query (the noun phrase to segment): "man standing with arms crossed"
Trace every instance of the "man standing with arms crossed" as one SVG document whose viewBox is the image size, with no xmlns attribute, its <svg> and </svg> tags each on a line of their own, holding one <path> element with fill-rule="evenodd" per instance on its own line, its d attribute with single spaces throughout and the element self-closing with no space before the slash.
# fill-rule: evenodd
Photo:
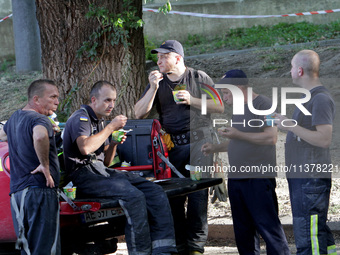
<svg viewBox="0 0 340 255">
<path fill-rule="evenodd" d="M 14 226 L 18 239 L 15 247 L 22 249 L 21 254 L 43 255 L 50 254 L 60 254 L 59 225 L 59 204 L 57 190 L 60 178 L 59 171 L 59 164 L 57 153 L 53 128 L 51 123 L 47 116 L 52 115 L 57 110 L 59 93 L 58 89 L 53 81 L 49 80 L 36 80 L 28 87 L 28 104 L 21 110 L 16 111 L 9 119 L 0 133 L 1 140 L 8 140 L 11 169 L 10 178 L 11 207 Z"/>
<path fill-rule="evenodd" d="M 333 236 L 329 228 L 326 224 L 331 186 L 331 160 L 329 148 L 332 140 L 333 123 L 335 116 L 334 102 L 329 92 L 321 83 L 319 79 L 319 74 L 320 60 L 318 54 L 311 50 L 302 50 L 295 55 L 291 62 L 291 76 L 294 84 L 310 91 L 311 99 L 303 105 L 312 115 L 304 115 L 297 107 L 294 112 L 292 119 L 296 120 L 297 124 L 295 127 L 293 122 L 285 121 L 285 126 L 282 126 L 282 121 L 287 118 L 278 114 L 275 117 L 281 121 L 275 121 L 280 129 L 288 131 L 285 148 L 285 154 L 286 166 L 291 169 L 297 169 L 287 174 L 293 218 L 293 224 L 295 240 L 298 255 L 323 254 L 336 254 L 336 249 Z M 326 172 L 317 171 L 320 167 L 324 170 L 327 165 Z"/>
<path fill-rule="evenodd" d="M 95 198 L 97 197 L 117 199 L 127 218 L 125 231 L 125 235 L 128 249 L 130 255 L 169 255 L 176 251 L 175 244 L 175 236 L 170 206 L 166 195 L 161 187 L 135 174 L 107 168 L 114 158 L 118 142 L 112 140 L 112 132 L 120 129 L 125 126 L 127 119 L 124 115 L 117 116 L 105 126 L 104 117 L 110 117 L 116 101 L 116 89 L 112 84 L 106 81 L 98 81 L 93 86 L 90 93 L 90 105 L 84 105 L 71 116 L 66 123 L 63 137 L 64 155 L 66 171 L 77 188 L 77 195 Z"/>
<path fill-rule="evenodd" d="M 170 136 L 175 145 L 169 152 L 169 158 L 173 165 L 185 176 L 189 176 L 189 171 L 185 170 L 185 165 L 190 164 L 200 166 L 207 166 L 212 165 L 212 155 L 204 156 L 200 150 L 201 146 L 207 142 L 211 142 L 211 133 L 209 129 L 210 122 L 209 115 L 201 115 L 201 94 L 200 89 L 203 84 L 213 85 L 213 82 L 209 76 L 202 71 L 197 71 L 186 67 L 184 63 L 184 53 L 182 45 L 177 40 L 167 40 L 160 47 L 151 51 L 152 54 L 157 54 L 158 58 L 157 64 L 160 69 L 151 72 L 149 76 L 149 83 L 141 99 L 135 104 L 135 116 L 140 119 L 147 117 L 154 104 L 159 114 L 161 125 Z M 188 202 L 186 216 L 184 205 L 186 198 L 185 196 L 174 199 L 170 201 L 175 225 L 177 248 L 180 254 L 203 254 L 208 232 L 207 215 L 208 191 L 202 190 L 188 195 Z M 219 112 L 223 112 L 224 108 L 223 105 L 216 105 L 211 99 L 207 101 L 207 109 L 208 113 Z M 183 89 L 178 92 L 177 97 L 180 101 L 175 103 L 172 92 L 179 85 L 186 86 L 185 90 Z"/>
</svg>

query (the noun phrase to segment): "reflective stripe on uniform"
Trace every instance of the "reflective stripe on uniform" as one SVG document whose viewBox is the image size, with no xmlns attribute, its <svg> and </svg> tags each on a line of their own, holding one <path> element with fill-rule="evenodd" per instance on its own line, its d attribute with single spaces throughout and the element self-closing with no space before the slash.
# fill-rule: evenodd
<svg viewBox="0 0 340 255">
<path fill-rule="evenodd" d="M 334 245 L 330 245 L 332 246 L 328 246 L 327 249 L 327 254 L 330 255 L 337 255 L 336 248 L 336 246 Z"/>
<path fill-rule="evenodd" d="M 145 252 L 135 251 L 128 251 L 128 254 L 131 255 L 150 255 L 151 254 L 150 251 Z"/>
<path fill-rule="evenodd" d="M 133 250 L 128 252 L 136 251 L 136 242 L 135 231 L 133 227 L 132 220 L 127 209 L 124 204 L 124 201 L 120 199 L 118 201 L 124 212 L 127 220 L 127 222 L 131 227 L 131 248 Z"/>
<path fill-rule="evenodd" d="M 163 240 L 158 240 L 152 241 L 152 249 L 158 248 L 161 247 L 176 247 L 176 243 L 174 239 L 161 239 Z"/>
<path fill-rule="evenodd" d="M 320 255 L 319 250 L 318 232 L 318 216 L 317 214 L 315 215 L 311 215 L 310 231 L 311 239 L 312 251 L 312 255 Z"/>
<path fill-rule="evenodd" d="M 14 210 L 16 215 L 16 219 L 18 224 L 18 235 L 17 240 L 15 245 L 16 249 L 20 249 L 23 248 L 25 252 L 29 255 L 31 254 L 29 249 L 28 242 L 25 235 L 25 229 L 23 221 L 24 221 L 24 208 L 25 198 L 29 188 L 27 187 L 22 191 L 21 196 L 20 209 L 18 206 L 17 202 L 15 198 L 15 193 L 11 193 L 11 203 L 12 207 Z"/>
</svg>

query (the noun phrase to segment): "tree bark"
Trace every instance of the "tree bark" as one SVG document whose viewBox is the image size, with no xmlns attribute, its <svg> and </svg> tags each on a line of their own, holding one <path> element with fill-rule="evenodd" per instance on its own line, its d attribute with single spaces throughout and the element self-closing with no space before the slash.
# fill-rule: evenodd
<svg viewBox="0 0 340 255">
<path fill-rule="evenodd" d="M 113 115 L 123 114 L 130 118 L 133 117 L 133 108 L 135 103 L 139 98 L 145 85 L 145 59 L 143 29 L 134 29 L 129 32 L 129 41 L 131 45 L 127 49 L 122 45 L 102 47 L 102 51 L 98 55 L 104 54 L 100 61 L 92 61 L 88 59 L 76 57 L 77 50 L 81 47 L 83 42 L 89 39 L 89 37 L 100 25 L 98 21 L 93 18 L 87 19 L 84 15 L 88 12 L 90 3 L 107 8 L 110 12 L 119 13 L 122 6 L 122 1 L 102 0 L 36 0 L 37 12 L 37 17 L 40 29 L 42 50 L 42 59 L 43 73 L 44 77 L 55 80 L 60 87 L 61 104 L 68 102 L 61 110 L 62 114 L 67 117 L 82 104 L 89 104 L 89 91 L 92 85 L 97 81 L 102 80 L 106 80 L 114 84 L 117 90 L 117 96 L 118 100 Z M 142 0 L 133 0 L 133 5 L 137 8 L 139 17 L 142 17 Z"/>
</svg>

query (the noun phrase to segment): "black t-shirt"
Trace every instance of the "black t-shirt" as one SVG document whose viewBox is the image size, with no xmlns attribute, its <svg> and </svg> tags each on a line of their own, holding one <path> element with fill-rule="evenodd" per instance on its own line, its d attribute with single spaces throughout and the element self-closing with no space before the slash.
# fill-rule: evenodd
<svg viewBox="0 0 340 255">
<path fill-rule="evenodd" d="M 210 86 L 214 84 L 211 78 L 203 71 L 197 71 L 187 67 L 185 72 L 180 80 L 172 82 L 165 74 L 163 80 L 160 81 L 158 90 L 154 102 L 160 118 L 160 122 L 163 128 L 170 134 L 180 134 L 196 128 L 209 126 L 210 122 L 210 114 L 202 115 L 200 109 L 196 109 L 187 105 L 175 103 L 172 92 L 177 85 L 186 85 L 186 88 L 193 97 L 201 98 L 201 88 L 206 84 Z M 143 97 L 150 87 L 149 83 L 142 96 Z"/>
<path fill-rule="evenodd" d="M 334 102 L 326 88 L 322 86 L 319 86 L 314 88 L 310 91 L 311 95 L 311 100 L 303 105 L 313 115 L 305 115 L 301 112 L 299 108 L 296 108 L 293 114 L 292 119 L 297 120 L 299 125 L 305 128 L 310 130 L 315 131 L 317 125 L 333 124 L 333 121 L 335 117 L 335 107 Z M 296 137 L 293 132 L 288 132 L 286 139 L 286 142 L 288 142 L 296 140 Z"/>
<path fill-rule="evenodd" d="M 49 169 L 55 183 L 56 188 L 59 184 L 60 177 L 59 168 L 59 163 L 57 153 L 53 128 L 51 123 L 47 116 L 45 116 L 34 111 L 17 110 L 5 124 L 4 129 L 7 135 L 9 148 L 11 170 L 10 173 L 11 177 L 10 182 L 10 192 L 13 193 L 24 189 L 29 186 L 46 187 L 46 179 L 43 173 L 31 174 L 31 171 L 35 170 L 40 164 L 33 145 L 33 128 L 38 125 L 44 126 L 47 129 L 50 143 L 49 156 Z"/>
<path fill-rule="evenodd" d="M 104 144 L 97 150 L 91 155 L 82 155 L 77 145 L 76 141 L 79 136 L 90 136 L 96 134 L 101 131 L 104 127 L 104 119 L 98 119 L 96 115 L 90 106 L 86 105 L 82 105 L 82 108 L 73 113 L 71 117 L 67 120 L 64 131 L 63 136 L 64 159 L 66 172 L 70 173 L 74 171 L 79 167 L 85 165 L 89 163 L 91 158 L 95 157 L 95 159 L 100 161 L 104 161 L 104 149 L 105 145 L 109 144 L 111 138 L 108 138 Z"/>
<path fill-rule="evenodd" d="M 277 175 L 274 171 L 264 173 L 263 170 L 269 169 L 269 166 L 276 167 L 276 149 L 275 145 L 260 145 L 237 139 L 231 139 L 228 148 L 228 153 L 230 166 L 235 168 L 236 172 L 229 171 L 229 177 L 236 178 L 253 178 L 272 177 Z M 263 132 L 263 129 L 267 126 L 263 116 L 253 114 L 249 109 L 248 104 L 246 104 L 244 108 L 244 115 L 233 115 L 232 119 L 233 127 L 243 132 L 256 133 Z M 271 100 L 267 97 L 260 95 L 253 100 L 254 109 L 265 110 L 272 108 Z M 243 123 L 241 124 L 234 124 L 236 123 Z M 249 120 L 253 120 L 250 123 Z M 251 127 L 256 126 L 258 127 Z"/>
</svg>

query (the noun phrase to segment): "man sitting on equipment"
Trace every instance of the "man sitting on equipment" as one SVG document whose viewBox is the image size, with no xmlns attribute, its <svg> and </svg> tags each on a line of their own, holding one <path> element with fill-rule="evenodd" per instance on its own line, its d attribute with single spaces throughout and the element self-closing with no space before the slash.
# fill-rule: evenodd
<svg viewBox="0 0 340 255">
<path fill-rule="evenodd" d="M 65 165 L 66 170 L 72 181 L 77 187 L 77 196 L 111 198 L 118 201 L 124 211 L 127 218 L 125 233 L 129 254 L 156 254 L 169 255 L 176 251 L 174 229 L 170 206 L 166 195 L 161 187 L 137 175 L 130 173 L 107 168 L 112 161 L 119 143 L 112 139 L 112 133 L 124 127 L 128 118 L 122 115 L 117 116 L 105 126 L 104 117 L 110 116 L 116 102 L 116 89 L 112 84 L 106 81 L 99 81 L 93 85 L 90 94 L 90 105 L 84 105 L 72 115 L 66 123 L 63 138 Z"/>
</svg>

